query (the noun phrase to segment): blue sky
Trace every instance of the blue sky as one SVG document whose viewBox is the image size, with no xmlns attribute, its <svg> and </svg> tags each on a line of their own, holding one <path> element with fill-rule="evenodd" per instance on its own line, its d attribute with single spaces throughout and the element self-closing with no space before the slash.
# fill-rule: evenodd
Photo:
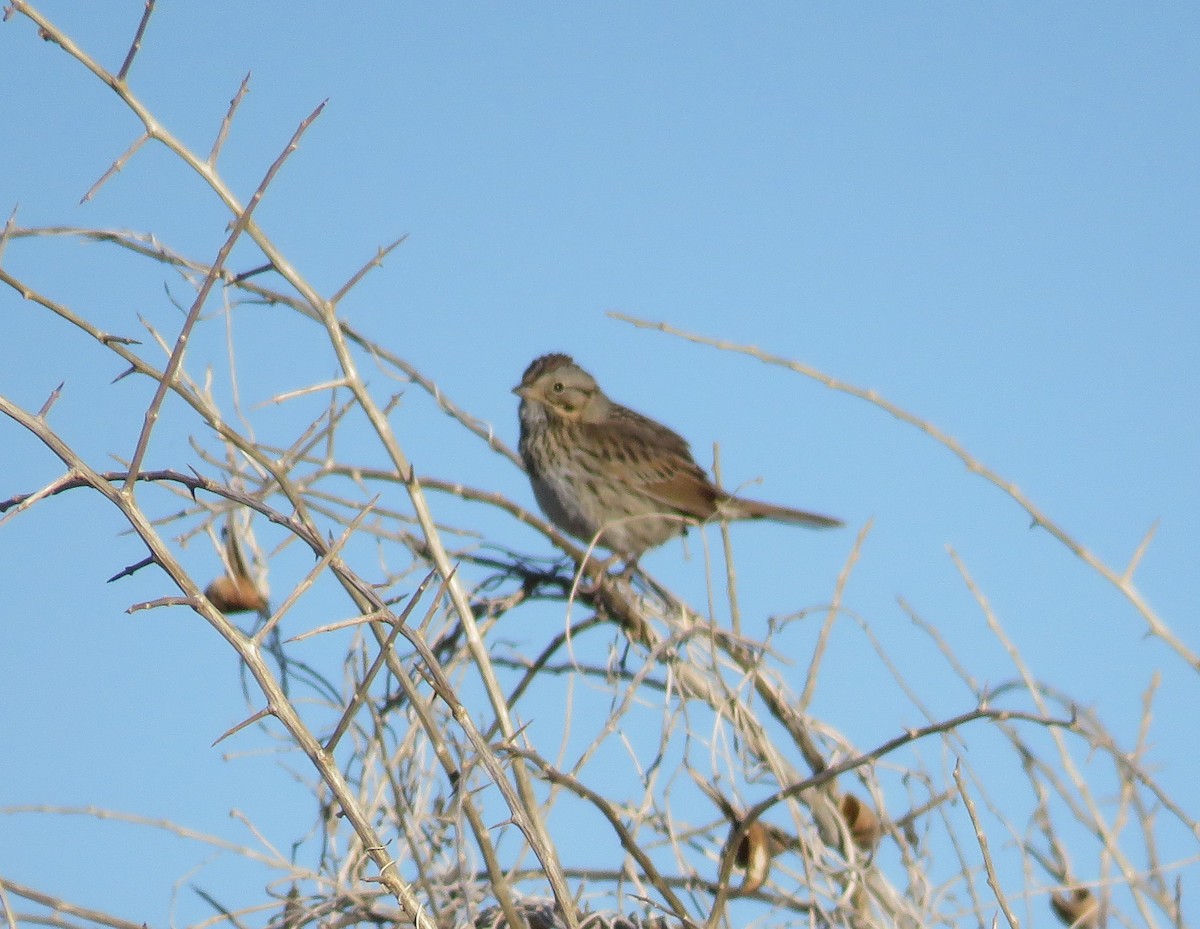
<svg viewBox="0 0 1200 929">
<path fill-rule="evenodd" d="M 1144 688 L 1160 673 L 1149 764 L 1193 817 L 1200 805 L 1194 747 L 1197 679 L 1116 592 L 942 448 L 877 409 L 789 372 L 611 320 L 613 310 L 783 354 L 885 396 L 954 436 L 1102 559 L 1121 569 L 1155 520 L 1159 530 L 1137 573 L 1141 592 L 1194 651 L 1200 598 L 1200 419 L 1197 401 L 1200 102 L 1200 19 L 1189 4 L 581 4 L 302 6 L 164 3 L 152 20 L 130 84 L 167 126 L 203 153 L 246 71 L 253 77 L 219 167 L 245 199 L 298 124 L 323 99 L 329 103 L 266 197 L 256 218 L 311 282 L 330 295 L 385 242 L 410 237 L 343 302 L 344 317 L 406 358 L 515 445 L 515 384 L 529 359 L 551 349 L 574 353 L 615 399 L 671 424 L 707 465 L 718 440 L 727 484 L 758 480 L 753 495 L 844 517 L 849 531 L 809 535 L 773 525 L 735 528 L 744 612 L 758 620 L 826 601 L 859 527 L 875 520 L 847 598 L 942 714 L 970 704 L 896 602 L 902 596 L 958 649 L 980 681 L 1014 677 L 946 552 L 959 553 L 1038 676 L 1097 710 L 1126 744 L 1134 742 Z M 228 759 L 209 745 L 242 711 L 233 657 L 194 616 L 123 613 L 128 604 L 167 593 L 147 572 L 114 586 L 103 581 L 142 555 L 107 505 L 74 492 L 0 527 L 0 712 L 10 751 L 0 766 L 0 804 L 106 805 L 248 841 L 228 810 L 242 808 L 283 844 L 311 812 L 268 754 Z M 78 200 L 139 131 L 116 97 L 18 16 L 1 26 L 0 207 L 22 223 L 144 230 L 197 259 L 215 255 L 229 218 L 202 184 L 160 150 L 146 148 L 87 205 Z M 19 815 L 0 820 L 0 875 L 161 925 L 171 883 L 205 858 L 191 846 L 90 821 Z M 0 394 L 33 410 L 65 380 L 53 424 L 97 461 L 131 452 L 149 394 L 85 339 L 6 289 L 0 293 Z M 94 244 L 10 241 L 2 261 L 9 272 L 121 334 L 143 337 L 138 314 L 167 331 L 179 318 L 165 291 L 191 298 L 166 271 Z M 313 328 L 254 306 L 235 313 L 245 407 L 335 370 Z M 417 468 L 533 502 L 522 475 L 458 431 L 411 389 L 394 424 Z M 852 622 L 844 620 L 814 709 L 864 748 L 920 721 L 913 711 L 865 712 L 863 681 L 847 671 L 866 649 Z M 119 67 L 143 5 L 52 3 L 40 8 L 109 68 Z M 45 451 L 11 421 L 0 423 L 0 498 L 38 488 L 60 472 Z M 703 602 L 701 548 L 674 543 L 649 556 L 646 567 Z M 222 398 L 226 324 L 215 302 L 189 356 L 197 371 L 211 362 Z M 547 546 L 529 531 L 440 499 L 435 503 L 535 552 Z M 152 465 L 183 467 L 192 460 L 186 422 L 155 441 Z M 295 436 L 304 415 L 266 406 L 251 413 L 264 437 Z M 201 577 L 216 560 L 198 544 L 187 551 Z M 1174 839 L 1168 860 L 1195 856 L 1195 843 Z M 559 627 L 505 630 L 535 643 Z M 232 265 L 253 266 L 254 251 L 240 246 Z M 381 398 L 400 388 L 378 375 Z"/>
</svg>

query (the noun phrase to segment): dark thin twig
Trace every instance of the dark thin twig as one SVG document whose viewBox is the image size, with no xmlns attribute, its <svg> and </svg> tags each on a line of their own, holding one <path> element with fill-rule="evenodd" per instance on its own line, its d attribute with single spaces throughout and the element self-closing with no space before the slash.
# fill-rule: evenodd
<svg viewBox="0 0 1200 929">
<path fill-rule="evenodd" d="M 207 903 L 224 919 L 235 929 L 249 929 L 246 923 L 227 907 L 219 902 L 214 896 L 193 883 L 190 888 L 203 900 Z"/>
<path fill-rule="evenodd" d="M 135 573 L 143 568 L 156 563 L 155 557 L 151 555 L 132 565 L 130 565 L 108 579 L 106 583 L 112 583 L 127 576 L 131 576 Z M 76 486 L 86 485 L 86 481 L 80 479 L 80 483 Z"/>
<path fill-rule="evenodd" d="M 275 265 L 269 262 L 251 269 L 237 274 L 233 276 L 232 281 L 235 284 L 240 284 L 255 276 L 274 270 Z"/>
<path fill-rule="evenodd" d="M 558 649 L 591 628 L 603 625 L 604 621 L 599 616 L 593 616 L 577 624 L 570 629 L 559 632 L 534 660 L 522 666 L 525 673 L 506 701 L 509 707 L 513 708 L 522 695 L 537 678 L 538 674 L 546 671 L 549 660 Z M 499 722 L 494 722 L 484 737 L 489 741 L 494 738 L 499 728 Z M 507 664 L 503 659 L 495 658 L 496 664 Z M 579 666 L 573 664 L 569 666 L 572 670 Z"/>
<path fill-rule="evenodd" d="M 123 63 L 117 75 L 117 80 L 122 82 L 126 80 L 128 73 L 137 54 L 140 50 L 143 37 L 150 18 L 154 10 L 156 0 L 146 0 L 145 8 L 133 40 Z"/>
</svg>

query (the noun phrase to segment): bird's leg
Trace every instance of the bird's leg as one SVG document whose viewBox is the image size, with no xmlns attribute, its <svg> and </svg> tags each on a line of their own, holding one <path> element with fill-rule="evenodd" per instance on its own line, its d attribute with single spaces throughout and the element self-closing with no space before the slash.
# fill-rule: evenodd
<svg viewBox="0 0 1200 929">
<path fill-rule="evenodd" d="M 589 555 L 581 561 L 576 562 L 576 574 L 582 578 L 586 578 L 592 583 L 588 585 L 580 584 L 580 592 L 594 594 L 605 579 L 619 579 L 628 580 L 636 566 L 637 558 L 631 559 L 620 573 L 613 573 L 612 569 L 620 562 L 622 555 L 615 553 L 603 560 L 597 560 Z"/>
<path fill-rule="evenodd" d="M 614 575 L 615 579 L 622 580 L 631 583 L 633 575 L 637 571 L 640 555 L 635 555 L 627 560 L 623 568 L 619 573 Z M 605 563 L 606 569 L 617 562 L 619 555 L 614 555 Z"/>
</svg>

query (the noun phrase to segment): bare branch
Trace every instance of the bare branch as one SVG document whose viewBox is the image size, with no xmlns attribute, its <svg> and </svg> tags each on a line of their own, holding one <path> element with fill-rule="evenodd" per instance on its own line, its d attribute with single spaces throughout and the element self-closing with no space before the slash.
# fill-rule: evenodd
<svg viewBox="0 0 1200 929">
<path fill-rule="evenodd" d="M 335 306 L 340 303 L 347 293 L 363 279 L 370 270 L 377 267 L 381 267 L 383 259 L 408 238 L 408 234 L 404 234 L 386 246 L 377 250 L 376 255 L 362 267 L 331 297 L 329 302 Z"/>
<path fill-rule="evenodd" d="M 925 433 L 957 456 L 967 468 L 1002 490 L 1027 512 L 1033 523 L 1045 529 L 1079 558 L 1099 573 L 1122 593 L 1144 619 L 1153 635 L 1161 639 L 1196 671 L 1200 671 L 1200 656 L 1187 647 L 1151 608 L 1134 586 L 1069 535 L 1033 504 L 1023 492 L 967 452 L 960 443 L 929 422 L 922 420 L 881 396 L 876 391 L 863 389 L 824 374 L 809 366 L 768 353 L 754 347 L 713 339 L 678 329 L 665 323 L 653 323 L 617 312 L 610 312 L 608 316 L 640 328 L 653 329 L 701 344 L 748 355 L 766 363 L 787 368 L 815 380 L 829 388 L 864 400 Z"/>
<path fill-rule="evenodd" d="M 207 165 L 211 168 L 215 168 L 222 148 L 226 140 L 234 115 L 248 91 L 251 72 L 248 71 L 242 81 L 237 91 L 231 100 L 226 113 L 223 118 L 212 147 L 206 160 Z"/>
<path fill-rule="evenodd" d="M 0 230 L 0 261 L 2 261 L 9 239 L 13 235 L 16 228 L 15 221 L 18 207 L 14 206 L 2 230 Z"/>
<path fill-rule="evenodd" d="M 106 182 L 119 173 L 137 151 L 152 137 L 144 132 L 122 153 L 80 199 L 80 205 L 88 203 Z M 150 0 L 146 0 L 149 7 Z"/>
<path fill-rule="evenodd" d="M 146 28 L 155 6 L 155 0 L 145 0 L 145 7 L 134 38 L 117 76 L 117 80 L 123 82 L 127 79 L 128 73 L 140 48 Z"/>
<path fill-rule="evenodd" d="M 1020 924 L 1013 913 L 1001 886 L 992 860 L 986 835 L 979 820 L 974 803 L 967 789 L 957 764 L 953 771 L 953 776 L 960 795 L 970 818 L 984 863 L 989 885 L 1011 929 L 1020 929 Z"/>
<path fill-rule="evenodd" d="M 150 435 L 158 418 L 158 412 L 179 369 L 193 328 L 209 292 L 234 245 L 249 223 L 251 216 L 277 173 L 287 159 L 296 149 L 303 134 L 318 117 L 325 106 L 323 101 L 298 127 L 287 145 L 270 167 L 244 210 L 240 212 L 228 236 L 201 287 L 184 323 L 145 417 L 145 421 L 130 462 L 129 476 L 126 482 L 126 492 L 132 488 L 148 447 Z"/>
</svg>

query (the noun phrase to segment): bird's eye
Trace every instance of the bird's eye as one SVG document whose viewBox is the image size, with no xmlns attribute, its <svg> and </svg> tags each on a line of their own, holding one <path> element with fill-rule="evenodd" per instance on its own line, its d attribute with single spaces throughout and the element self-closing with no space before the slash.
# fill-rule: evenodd
<svg viewBox="0 0 1200 929">
<path fill-rule="evenodd" d="M 552 389 L 555 393 L 561 393 L 565 390 L 565 385 L 561 382 L 554 382 Z"/>
</svg>

